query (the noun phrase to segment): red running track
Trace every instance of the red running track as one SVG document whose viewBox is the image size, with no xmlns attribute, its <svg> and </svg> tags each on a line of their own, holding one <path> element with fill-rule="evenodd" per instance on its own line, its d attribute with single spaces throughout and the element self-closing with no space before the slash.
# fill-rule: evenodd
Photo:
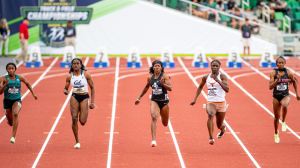
<svg viewBox="0 0 300 168">
<path fill-rule="evenodd" d="M 1 123 L 0 130 L 1 134 L 0 141 L 1 152 L 0 156 L 1 164 L 7 167 L 32 167 L 35 162 L 38 167 L 104 167 L 108 166 L 113 167 L 229 167 L 235 168 L 242 167 L 299 167 L 300 142 L 298 136 L 300 132 L 300 124 L 297 120 L 300 116 L 299 110 L 300 104 L 292 97 L 287 118 L 287 123 L 293 132 L 280 133 L 281 140 L 280 144 L 275 144 L 273 138 L 273 118 L 266 110 L 272 111 L 271 92 L 268 88 L 268 80 L 246 65 L 241 69 L 234 69 L 226 68 L 226 62 L 222 60 L 222 67 L 235 82 L 229 80 L 230 91 L 227 97 L 229 108 L 226 117 L 227 124 L 232 130 L 228 129 L 224 137 L 212 146 L 208 144 L 208 135 L 206 125 L 207 115 L 201 104 L 205 103 L 205 96 L 200 96 L 195 106 L 188 105 L 196 92 L 196 87 L 194 82 L 199 83 L 202 75 L 209 73 L 209 69 L 198 69 L 191 66 L 191 59 L 175 59 L 176 68 L 170 69 L 166 68 L 166 72 L 171 76 L 173 90 L 170 94 L 170 122 L 169 127 L 163 127 L 160 121 L 158 122 L 157 139 L 158 146 L 154 148 L 150 147 L 151 136 L 150 131 L 150 109 L 148 96 L 150 91 L 143 97 L 141 104 L 135 107 L 134 102 L 144 86 L 148 73 L 148 62 L 152 60 L 142 59 L 143 68 L 137 69 L 130 69 L 126 67 L 126 59 L 121 58 L 119 67 L 117 58 L 110 58 L 111 67 L 100 69 L 93 68 L 93 59 L 88 60 L 87 67 L 93 77 L 96 89 L 96 109 L 90 110 L 87 124 L 83 127 L 79 125 L 79 132 L 82 148 L 78 150 L 73 149 L 74 140 L 71 128 L 71 117 L 68 102 L 63 109 L 67 97 L 62 93 L 68 69 L 59 68 L 60 59 L 56 63 L 36 86 L 34 90 L 39 97 L 39 101 L 34 101 L 30 94 L 23 101 L 23 106 L 20 116 L 20 121 L 16 144 L 11 145 L 9 141 L 11 130 L 5 121 Z M 54 59 L 45 59 L 45 66 L 37 69 L 29 69 L 21 66 L 18 70 L 18 74 L 25 74 L 30 83 L 34 83 L 49 66 Z M 268 76 L 272 69 L 259 68 L 257 60 L 250 60 L 250 64 L 259 71 Z M 300 60 L 290 58 L 287 65 L 298 73 Z M 112 117 L 115 121 L 112 128 Z M 115 79 L 117 70 L 119 75 Z M 215 128 L 215 135 L 219 132 Z M 23 93 L 27 90 L 23 88 Z"/>
</svg>

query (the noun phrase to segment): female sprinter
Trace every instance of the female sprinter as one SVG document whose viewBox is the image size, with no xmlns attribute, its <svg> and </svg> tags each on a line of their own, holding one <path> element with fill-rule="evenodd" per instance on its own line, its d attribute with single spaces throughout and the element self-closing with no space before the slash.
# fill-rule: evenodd
<svg viewBox="0 0 300 168">
<path fill-rule="evenodd" d="M 6 66 L 6 70 L 8 74 L 1 78 L 0 81 L 0 93 L 1 95 L 4 91 L 4 96 L 3 105 L 5 114 L 9 125 L 13 127 L 12 131 L 12 135 L 10 141 L 13 145 L 15 142 L 16 138 L 16 134 L 18 126 L 18 118 L 19 112 L 21 109 L 22 104 L 21 101 L 21 82 L 23 82 L 27 87 L 30 91 L 32 95 L 36 100 L 38 98 L 37 97 L 34 93 L 31 86 L 24 77 L 15 73 L 17 69 L 16 65 L 13 63 L 8 63 Z"/>
<path fill-rule="evenodd" d="M 296 93 L 296 97 L 298 101 L 300 99 L 297 88 L 297 81 L 296 79 L 290 71 L 285 68 L 286 61 L 284 57 L 281 56 L 276 59 L 276 62 L 277 68 L 272 71 L 270 75 L 269 89 L 272 90 L 273 88 L 273 101 L 274 121 L 274 126 L 275 130 L 274 139 L 275 143 L 279 143 L 280 139 L 278 129 L 281 108 L 282 106 L 282 131 L 286 131 L 287 127 L 285 121 L 287 113 L 287 108 L 290 102 L 289 89 L 288 87 L 289 83 L 292 83 L 294 87 Z"/>
<path fill-rule="evenodd" d="M 147 77 L 147 82 L 142 92 L 135 102 L 135 105 L 138 105 L 140 102 L 142 97 L 143 97 L 150 87 L 152 88 L 152 92 L 150 106 L 150 111 L 152 120 L 151 125 L 151 129 L 152 139 L 151 146 L 153 147 L 157 146 L 156 139 L 156 124 L 159 117 L 160 115 L 161 117 L 163 126 L 168 126 L 169 114 L 169 105 L 168 107 L 169 100 L 167 91 L 171 91 L 172 90 L 172 86 L 170 81 L 170 77 L 166 74 L 164 72 L 164 68 L 161 61 L 157 60 L 156 60 L 152 62 L 152 67 L 150 67 L 150 74 L 148 78 Z"/>
<path fill-rule="evenodd" d="M 80 147 L 80 143 L 78 135 L 78 119 L 82 127 L 87 122 L 88 114 L 88 108 L 93 109 L 95 107 L 94 103 L 95 91 L 93 82 L 90 74 L 86 71 L 81 59 L 77 58 L 74 58 L 71 62 L 71 67 L 69 72 L 69 76 L 66 78 L 66 82 L 64 90 L 64 94 L 68 96 L 69 92 L 68 90 L 71 83 L 72 87 L 72 95 L 70 101 L 70 107 L 72 119 L 72 128 L 76 143 L 75 143 L 74 147 L 75 149 L 79 149 Z M 90 87 L 91 91 L 91 101 L 89 105 L 88 104 L 89 95 L 88 92 L 88 86 Z"/>
<path fill-rule="evenodd" d="M 226 130 L 226 128 L 223 122 L 225 118 L 226 107 L 225 92 L 228 93 L 229 89 L 227 81 L 227 77 L 223 74 L 219 72 L 220 67 L 222 63 L 218 60 L 213 60 L 211 63 L 211 73 L 203 77 L 201 82 L 198 88 L 195 96 L 193 101 L 189 104 L 194 105 L 204 86 L 206 83 L 206 85 L 208 89 L 207 100 L 206 111 L 208 115 L 208 119 L 207 124 L 209 135 L 209 144 L 213 145 L 215 141 L 213 137 L 213 132 L 214 128 L 213 119 L 215 115 L 216 117 L 216 122 L 217 126 L 220 131 L 217 135 L 219 139 L 223 136 Z"/>
</svg>

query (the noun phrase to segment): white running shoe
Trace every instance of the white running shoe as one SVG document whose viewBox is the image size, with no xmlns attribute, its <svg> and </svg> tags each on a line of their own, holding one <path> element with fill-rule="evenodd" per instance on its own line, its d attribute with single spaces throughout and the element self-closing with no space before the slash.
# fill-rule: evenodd
<svg viewBox="0 0 300 168">
<path fill-rule="evenodd" d="M 156 140 L 152 140 L 151 143 L 151 147 L 156 147 L 157 145 Z"/>
<path fill-rule="evenodd" d="M 10 142 L 12 144 L 16 143 L 15 142 L 15 137 L 11 137 Z"/>
<path fill-rule="evenodd" d="M 220 131 L 217 135 L 218 139 L 222 138 L 223 134 L 224 135 L 226 131 L 226 126 L 224 126 L 224 129 Z"/>
<path fill-rule="evenodd" d="M 274 141 L 275 143 L 279 143 L 280 142 L 280 138 L 278 133 L 276 134 L 274 134 Z"/>
<path fill-rule="evenodd" d="M 80 149 L 80 143 L 76 143 L 74 146 L 75 149 Z"/>
<path fill-rule="evenodd" d="M 285 122 L 282 122 L 282 131 L 285 132 L 286 132 L 287 128 L 287 126 Z"/>
<path fill-rule="evenodd" d="M 212 138 L 213 139 L 209 139 L 209 143 L 210 145 L 214 145 L 215 140 Z"/>
</svg>

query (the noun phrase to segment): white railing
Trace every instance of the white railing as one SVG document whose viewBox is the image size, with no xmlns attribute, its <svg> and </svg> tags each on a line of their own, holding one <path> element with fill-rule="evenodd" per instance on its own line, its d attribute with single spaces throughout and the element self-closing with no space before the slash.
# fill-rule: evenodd
<svg viewBox="0 0 300 168">
<path fill-rule="evenodd" d="M 244 12 L 245 10 L 245 6 L 249 7 L 250 9 L 250 0 L 242 0 L 242 8 Z"/>
<path fill-rule="evenodd" d="M 270 12 L 270 7 L 265 4 L 263 4 L 262 13 L 262 17 L 263 21 L 267 21 L 268 24 L 270 24 L 270 16 L 271 10 Z"/>
<path fill-rule="evenodd" d="M 283 19 L 283 32 L 286 32 L 291 33 L 291 21 L 290 17 L 289 17 L 285 15 Z"/>
</svg>

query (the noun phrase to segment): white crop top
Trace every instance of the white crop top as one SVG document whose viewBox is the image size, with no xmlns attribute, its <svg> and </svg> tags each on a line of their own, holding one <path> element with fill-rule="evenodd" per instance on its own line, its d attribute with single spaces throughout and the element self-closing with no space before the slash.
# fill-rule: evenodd
<svg viewBox="0 0 300 168">
<path fill-rule="evenodd" d="M 214 79 L 209 76 L 212 74 L 209 74 L 206 81 L 206 85 L 208 89 L 207 100 L 209 102 L 224 102 L 225 100 L 225 92 L 219 83 L 214 80 Z M 219 73 L 217 77 L 221 82 L 221 73 Z"/>
<path fill-rule="evenodd" d="M 83 94 L 88 93 L 88 83 L 86 78 L 85 77 L 84 72 L 83 70 L 79 76 L 75 76 L 72 72 L 71 75 L 71 84 L 73 88 L 73 93 Z"/>
</svg>

